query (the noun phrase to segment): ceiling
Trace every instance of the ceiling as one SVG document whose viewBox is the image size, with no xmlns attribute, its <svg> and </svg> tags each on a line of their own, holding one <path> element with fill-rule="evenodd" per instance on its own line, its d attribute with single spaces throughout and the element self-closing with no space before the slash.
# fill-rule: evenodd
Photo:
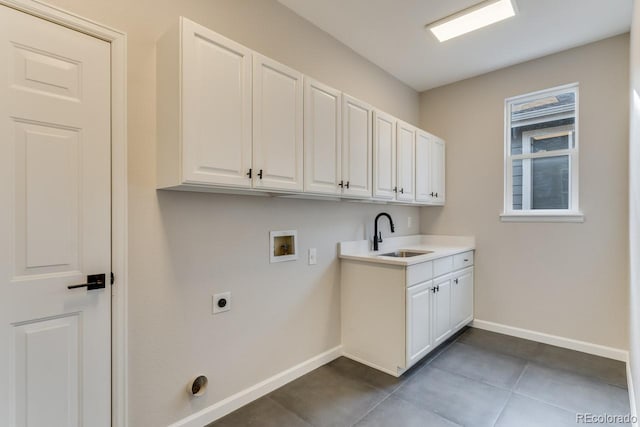
<svg viewBox="0 0 640 427">
<path fill-rule="evenodd" d="M 629 31 L 632 11 L 632 0 L 516 0 L 519 13 L 514 17 L 440 44 L 424 27 L 428 24 L 479 2 L 478 0 L 277 0 L 284 5 L 418 91 L 422 91 L 602 39 Z"/>
</svg>

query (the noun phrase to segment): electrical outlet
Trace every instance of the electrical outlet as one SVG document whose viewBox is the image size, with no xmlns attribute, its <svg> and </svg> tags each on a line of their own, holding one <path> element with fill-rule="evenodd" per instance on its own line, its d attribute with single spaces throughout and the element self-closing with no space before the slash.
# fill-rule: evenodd
<svg viewBox="0 0 640 427">
<path fill-rule="evenodd" d="M 313 265 L 317 264 L 317 253 L 316 248 L 310 248 L 308 254 L 308 263 L 309 265 Z"/>
<path fill-rule="evenodd" d="M 213 307 L 212 312 L 213 314 L 217 314 L 225 312 L 231 310 L 231 292 L 223 292 L 225 293 L 214 294 L 212 298 Z"/>
</svg>

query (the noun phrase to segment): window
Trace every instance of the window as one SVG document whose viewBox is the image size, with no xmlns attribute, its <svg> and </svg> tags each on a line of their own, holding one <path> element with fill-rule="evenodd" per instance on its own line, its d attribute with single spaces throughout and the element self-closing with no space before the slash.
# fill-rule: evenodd
<svg viewBox="0 0 640 427">
<path fill-rule="evenodd" d="M 504 212 L 501 217 L 505 221 L 583 221 L 583 216 L 579 210 L 578 199 L 578 85 L 574 84 L 507 99 L 505 103 L 505 201 Z"/>
</svg>

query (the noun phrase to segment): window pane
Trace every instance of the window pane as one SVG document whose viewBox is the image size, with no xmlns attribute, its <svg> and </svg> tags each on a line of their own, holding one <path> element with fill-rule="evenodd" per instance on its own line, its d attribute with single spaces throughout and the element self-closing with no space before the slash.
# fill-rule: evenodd
<svg viewBox="0 0 640 427">
<path fill-rule="evenodd" d="M 554 157 L 531 159 L 531 192 L 532 196 L 531 209 L 569 209 L 569 156 L 558 156 Z"/>
<path fill-rule="evenodd" d="M 513 195 L 513 210 L 523 210 L 522 201 L 522 197 L 523 183 L 522 179 L 523 167 L 523 160 L 513 160 L 513 173 L 512 177 L 513 181 L 512 187 Z"/>
<path fill-rule="evenodd" d="M 510 151 L 512 155 L 573 148 L 574 144 L 573 133 L 575 129 L 575 92 L 569 92 L 557 95 L 542 94 L 539 98 L 510 104 L 511 126 L 511 142 Z"/>
<path fill-rule="evenodd" d="M 570 135 L 565 132 L 560 132 L 556 133 L 550 133 L 529 138 L 531 153 L 544 152 L 556 150 L 563 150 L 569 148 Z"/>
</svg>

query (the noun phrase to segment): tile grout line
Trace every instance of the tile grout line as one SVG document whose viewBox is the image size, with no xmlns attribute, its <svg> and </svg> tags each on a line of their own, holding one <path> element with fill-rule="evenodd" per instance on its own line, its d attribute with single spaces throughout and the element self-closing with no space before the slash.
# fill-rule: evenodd
<svg viewBox="0 0 640 427">
<path fill-rule="evenodd" d="M 372 407 L 364 414 L 353 423 L 352 422 L 351 427 L 354 427 L 375 409 L 390 397 L 391 397 L 391 393 L 389 393 L 379 402 Z"/>
<path fill-rule="evenodd" d="M 509 395 L 501 409 L 498 414 L 492 426 L 495 427 L 499 421 L 510 401 L 514 395 L 517 387 L 520 381 L 524 375 L 530 363 L 527 359 L 525 365 L 522 370 L 522 371 L 516 381 L 511 388 Z"/>
<path fill-rule="evenodd" d="M 315 427 L 313 423 L 311 421 L 304 418 L 301 415 L 294 411 L 288 408 L 278 401 L 272 397 L 267 394 L 263 397 L 270 400 L 280 407 L 284 409 L 286 411 L 292 414 L 299 419 L 310 426 Z"/>
<path fill-rule="evenodd" d="M 500 419 L 513 395 L 514 394 L 513 391 L 510 391 L 510 392 L 502 407 L 498 413 L 498 414 L 495 420 L 492 424 L 493 427 L 495 427 L 498 422 Z"/>
</svg>

